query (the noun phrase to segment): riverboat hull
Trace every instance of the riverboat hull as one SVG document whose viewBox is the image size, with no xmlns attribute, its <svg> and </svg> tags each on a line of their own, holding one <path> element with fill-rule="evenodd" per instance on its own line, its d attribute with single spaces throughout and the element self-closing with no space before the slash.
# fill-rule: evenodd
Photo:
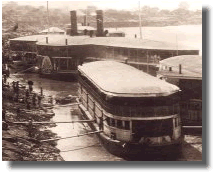
<svg viewBox="0 0 214 172">
<path fill-rule="evenodd" d="M 139 160 L 154 160 L 154 158 L 158 158 L 163 160 L 173 160 L 178 157 L 181 156 L 182 150 L 183 135 L 178 139 L 171 144 L 156 146 L 151 146 L 144 144 L 138 143 L 134 143 L 122 142 L 118 140 L 114 140 L 107 136 L 102 132 L 98 133 L 97 134 L 97 135 L 101 141 L 102 145 L 111 153 L 117 156 L 122 157 L 126 159 Z M 92 119 L 91 115 L 87 110 L 82 104 L 79 104 L 79 108 L 83 116 L 83 118 L 88 119 Z M 98 131 L 99 129 L 98 124 L 94 123 L 89 123 L 89 125 L 93 131 Z"/>
</svg>

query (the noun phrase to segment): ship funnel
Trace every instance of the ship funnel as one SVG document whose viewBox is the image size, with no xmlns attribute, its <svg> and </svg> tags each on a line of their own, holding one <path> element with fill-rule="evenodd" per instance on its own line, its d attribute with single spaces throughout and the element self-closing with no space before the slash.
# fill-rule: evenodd
<svg viewBox="0 0 214 172">
<path fill-rule="evenodd" d="M 102 10 L 98 10 L 96 11 L 97 15 L 96 19 L 97 21 L 97 35 L 95 36 L 100 37 L 104 35 L 103 32 L 104 28 L 103 30 L 103 11 Z"/>
<path fill-rule="evenodd" d="M 71 29 L 70 36 L 73 36 L 78 35 L 77 30 L 77 20 L 76 11 L 70 11 L 71 25 Z"/>
</svg>

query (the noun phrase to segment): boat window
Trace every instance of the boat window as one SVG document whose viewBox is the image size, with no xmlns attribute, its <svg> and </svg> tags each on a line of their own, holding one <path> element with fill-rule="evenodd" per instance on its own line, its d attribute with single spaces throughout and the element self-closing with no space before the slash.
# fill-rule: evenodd
<svg viewBox="0 0 214 172">
<path fill-rule="evenodd" d="M 138 54 L 140 57 L 144 57 L 145 59 L 146 55 L 146 54 L 144 50 L 138 50 Z"/>
<path fill-rule="evenodd" d="M 124 55 L 124 49 L 122 47 L 120 50 L 120 55 Z"/>
<path fill-rule="evenodd" d="M 114 54 L 115 56 L 119 55 L 119 49 L 118 48 L 114 48 Z"/>
<path fill-rule="evenodd" d="M 179 116 L 178 120 L 179 118 L 179 127 L 181 124 L 181 117 Z"/>
<path fill-rule="evenodd" d="M 128 130 L 130 129 L 130 122 L 129 121 L 125 121 L 125 129 Z"/>
<path fill-rule="evenodd" d="M 124 56 L 128 56 L 128 49 L 124 49 L 123 54 Z"/>
<path fill-rule="evenodd" d="M 110 118 L 108 117 L 106 117 L 106 121 L 109 126 L 110 124 Z"/>
<path fill-rule="evenodd" d="M 130 56 L 135 57 L 137 55 L 137 51 L 134 49 L 130 49 Z"/>
<path fill-rule="evenodd" d="M 112 132 L 111 133 L 111 139 L 115 140 L 116 138 L 116 133 Z"/>
<path fill-rule="evenodd" d="M 111 123 L 111 126 L 115 126 L 115 120 L 111 118 L 110 122 L 111 121 L 110 125 Z"/>
<path fill-rule="evenodd" d="M 176 128 L 178 126 L 177 123 L 178 125 L 177 118 L 174 119 L 175 125 Z"/>
<path fill-rule="evenodd" d="M 123 128 L 122 123 L 122 121 L 121 120 L 117 120 L 117 128 L 123 129 L 121 128 Z"/>
</svg>

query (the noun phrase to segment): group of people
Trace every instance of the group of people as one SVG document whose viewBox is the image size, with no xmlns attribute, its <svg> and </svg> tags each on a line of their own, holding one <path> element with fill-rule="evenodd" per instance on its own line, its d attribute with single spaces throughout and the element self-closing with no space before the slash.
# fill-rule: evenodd
<svg viewBox="0 0 214 172">
<path fill-rule="evenodd" d="M 24 95 L 22 91 L 22 95 L 20 99 L 20 88 L 19 81 L 13 81 L 12 84 L 13 90 L 15 97 L 14 95 L 14 100 L 18 102 L 20 101 L 26 104 L 27 109 L 29 109 L 33 106 L 36 107 L 36 106 L 40 107 L 41 105 L 42 95 L 38 94 L 33 92 L 33 81 L 28 81 L 28 85 L 29 87 L 28 89 L 24 89 Z"/>
</svg>

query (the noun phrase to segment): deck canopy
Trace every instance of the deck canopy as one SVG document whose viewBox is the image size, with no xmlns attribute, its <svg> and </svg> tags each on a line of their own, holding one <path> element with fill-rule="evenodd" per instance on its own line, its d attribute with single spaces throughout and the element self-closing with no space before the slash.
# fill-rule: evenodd
<svg viewBox="0 0 214 172">
<path fill-rule="evenodd" d="M 125 64 L 113 61 L 98 61 L 84 64 L 78 67 L 79 73 L 86 78 L 102 92 L 106 94 L 106 95 L 122 97 L 153 97 L 168 96 L 175 93 L 179 91 L 179 88 L 176 86 L 168 83 L 150 75 L 143 72 L 135 68 Z"/>
<path fill-rule="evenodd" d="M 10 39 L 10 48 L 12 51 L 16 51 L 31 52 L 36 52 L 36 42 L 41 40 L 46 38 L 45 37 L 44 35 L 30 35 L 32 36 L 17 37 L 19 38 Z"/>
<path fill-rule="evenodd" d="M 18 41 L 33 42 L 42 41 L 40 40 L 46 39 L 44 38 L 48 36 L 46 35 L 30 35 L 28 36 L 19 37 L 12 39 L 9 40 L 12 41 L 17 41 L 18 43 Z"/>
<path fill-rule="evenodd" d="M 176 50 L 176 45 L 169 43 L 161 41 L 157 41 L 144 39 L 140 39 L 121 37 L 94 37 L 92 38 L 88 36 L 82 36 L 54 35 L 49 35 L 48 38 L 49 40 L 47 45 L 46 40 L 42 40 L 37 42 L 38 45 L 46 45 L 53 46 L 57 45 L 60 46 L 64 46 L 65 44 L 65 39 L 67 39 L 67 45 L 99 45 L 115 47 L 135 48 L 145 49 L 168 50 Z M 179 50 L 193 50 L 191 47 L 183 46 L 179 46 Z"/>
<path fill-rule="evenodd" d="M 169 43 L 161 41 L 157 41 L 144 39 L 140 39 L 121 37 L 94 37 L 92 38 L 88 36 L 78 36 L 58 35 L 49 34 L 45 35 L 34 35 L 16 38 L 15 39 L 11 39 L 11 42 L 19 42 L 23 41 L 27 42 L 31 41 L 34 42 L 38 42 L 35 44 L 39 45 L 58 46 L 65 46 L 66 44 L 65 43 L 67 39 L 67 45 L 95 45 L 99 45 L 113 47 L 137 48 L 143 49 L 162 50 L 177 50 L 175 45 L 173 43 Z M 193 48 L 179 45 L 179 50 L 194 50 Z M 48 37 L 48 42 L 46 41 L 46 37 Z"/>
</svg>

